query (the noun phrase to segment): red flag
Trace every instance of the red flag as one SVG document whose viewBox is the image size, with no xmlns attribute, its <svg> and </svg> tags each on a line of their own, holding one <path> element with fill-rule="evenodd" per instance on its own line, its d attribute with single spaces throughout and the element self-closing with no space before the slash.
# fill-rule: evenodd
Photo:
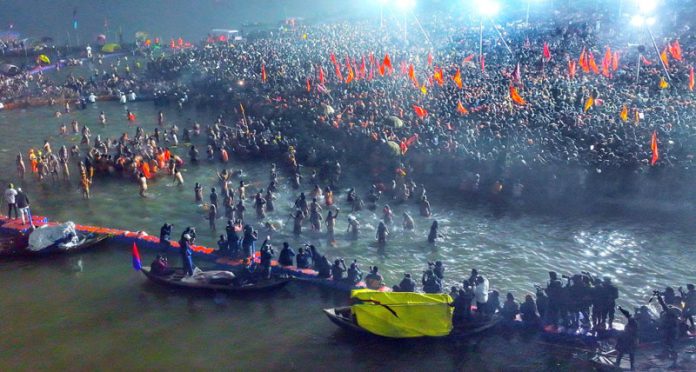
<svg viewBox="0 0 696 372">
<path fill-rule="evenodd" d="M 432 65 L 433 59 L 433 57 L 431 53 L 429 51 L 427 59 L 428 66 Z"/>
<path fill-rule="evenodd" d="M 463 85 L 462 79 L 461 77 L 461 73 L 459 69 L 458 68 L 453 78 L 454 83 L 455 82 L 459 89 L 462 89 Z"/>
<path fill-rule="evenodd" d="M 654 166 L 659 159 L 659 155 L 656 130 L 654 131 L 652 135 L 651 142 L 651 148 L 652 154 L 651 165 L 653 165 Z"/>
<path fill-rule="evenodd" d="M 482 73 L 485 73 L 485 56 L 483 55 L 480 56 L 480 61 L 481 69 Z"/>
<path fill-rule="evenodd" d="M 472 61 L 475 56 L 475 54 L 471 54 L 467 56 L 463 59 L 463 64 L 467 63 L 468 62 Z"/>
<path fill-rule="evenodd" d="M 265 68 L 265 64 L 262 64 L 261 69 L 261 74 L 262 82 L 266 82 L 267 78 L 266 70 Z"/>
<path fill-rule="evenodd" d="M 516 88 L 512 85 L 511 84 L 509 88 L 510 94 L 510 96 L 513 102 L 518 104 L 521 105 L 525 105 L 526 101 L 520 96 Z"/>
<path fill-rule="evenodd" d="M 386 68 L 393 69 L 391 61 L 389 56 L 388 53 L 384 56 L 383 64 Z"/>
<path fill-rule="evenodd" d="M 423 108 L 414 104 L 413 107 L 415 113 L 418 117 L 422 119 L 426 116 L 427 116 L 428 112 Z"/>
<path fill-rule="evenodd" d="M 688 82 L 689 90 L 692 91 L 693 91 L 695 83 L 694 68 L 692 67 L 694 66 L 690 67 L 689 78 L 689 84 Z"/>
<path fill-rule="evenodd" d="M 132 263 L 133 267 L 136 271 L 140 271 L 142 268 L 141 260 L 140 256 L 139 251 L 135 242 L 133 243 L 132 252 Z"/>
<path fill-rule="evenodd" d="M 323 85 L 325 81 L 325 78 L 323 68 L 322 66 L 319 66 L 319 84 Z"/>
<path fill-rule="evenodd" d="M 652 64 L 653 63 L 649 60 L 644 57 L 646 56 L 641 55 L 641 61 L 644 65 L 648 66 Z"/>
<path fill-rule="evenodd" d="M 306 86 L 307 92 L 311 92 L 311 86 L 310 79 L 308 78 L 306 78 Z"/>
<path fill-rule="evenodd" d="M 547 60 L 548 61 L 550 61 L 551 57 L 551 53 L 547 42 L 544 42 L 543 49 L 543 58 Z"/>
<path fill-rule="evenodd" d="M 335 57 L 334 53 L 331 53 L 330 55 L 330 59 L 333 64 L 336 65 L 337 63 L 336 57 Z"/>
<path fill-rule="evenodd" d="M 570 79 L 574 79 L 574 78 L 576 74 L 576 62 L 573 60 L 569 60 L 568 64 L 568 68 L 569 74 Z"/>
<path fill-rule="evenodd" d="M 615 71 L 617 71 L 619 67 L 619 59 L 620 57 L 618 52 L 616 50 L 613 54 L 612 59 L 612 69 Z"/>
<path fill-rule="evenodd" d="M 379 74 L 380 76 L 384 76 L 385 72 L 385 65 L 382 63 L 380 63 L 378 69 Z"/>
<path fill-rule="evenodd" d="M 366 61 L 364 56 L 362 56 L 362 61 L 360 69 L 360 74 L 362 79 L 366 78 L 367 74 L 366 69 Z"/>
<path fill-rule="evenodd" d="M 680 45 L 678 40 L 675 40 L 674 42 L 669 45 L 669 51 L 672 56 L 675 60 L 680 61 L 682 60 L 682 53 Z"/>
<path fill-rule="evenodd" d="M 462 105 L 461 101 L 458 101 L 457 108 L 457 113 L 458 111 L 461 115 L 465 115 L 469 114 L 469 110 L 468 110 Z"/>
</svg>

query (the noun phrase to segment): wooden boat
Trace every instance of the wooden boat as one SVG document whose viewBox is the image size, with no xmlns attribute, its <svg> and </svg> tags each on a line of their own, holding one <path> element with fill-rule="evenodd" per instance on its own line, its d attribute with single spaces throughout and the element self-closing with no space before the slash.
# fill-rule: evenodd
<svg viewBox="0 0 696 372">
<path fill-rule="evenodd" d="M 323 309 L 324 312 L 331 321 L 338 326 L 343 329 L 357 334 L 366 335 L 377 337 L 384 337 L 372 333 L 359 326 L 355 317 L 352 313 L 350 305 L 343 307 Z M 500 318 L 495 317 L 479 322 L 473 322 L 466 326 L 461 326 L 455 327 L 449 335 L 440 337 L 425 337 L 428 338 L 465 338 L 473 336 L 494 328 L 500 323 Z"/>
<path fill-rule="evenodd" d="M 101 234 L 77 232 L 78 240 L 77 244 L 67 248 L 61 243 L 55 243 L 37 251 L 27 249 L 20 252 L 22 254 L 29 256 L 38 256 L 62 253 L 71 253 L 85 250 L 95 246 L 109 237 L 108 235 Z"/>
<path fill-rule="evenodd" d="M 152 281 L 159 284 L 174 287 L 190 289 L 207 290 L 239 293 L 252 292 L 259 292 L 268 291 L 281 288 L 288 284 L 291 279 L 287 278 L 276 278 L 253 281 L 245 281 L 241 282 L 236 278 L 228 283 L 213 283 L 191 280 L 187 280 L 185 275 L 183 269 L 175 269 L 173 273 L 168 275 L 157 275 L 151 272 L 151 267 L 143 267 L 141 270 L 146 277 Z"/>
</svg>

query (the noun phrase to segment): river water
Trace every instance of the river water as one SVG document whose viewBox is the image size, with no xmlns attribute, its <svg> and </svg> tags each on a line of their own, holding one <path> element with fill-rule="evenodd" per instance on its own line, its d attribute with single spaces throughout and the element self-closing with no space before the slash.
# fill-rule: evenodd
<svg viewBox="0 0 696 372">
<path fill-rule="evenodd" d="M 152 284 L 130 268 L 129 247 L 109 243 L 96 251 L 38 261 L 0 261 L 0 281 L 5 289 L 0 301 L 0 365 L 7 369 L 163 369 L 180 368 L 289 369 L 293 370 L 326 368 L 422 370 L 428 368 L 451 369 L 582 369 L 588 366 L 572 358 L 575 353 L 515 337 L 492 337 L 464 343 L 422 342 L 380 343 L 348 337 L 333 326 L 324 316 L 320 309 L 346 303 L 347 296 L 296 283 L 275 294 L 237 298 L 218 295 L 181 294 Z M 374 229 L 381 216 L 367 210 L 359 213 L 358 218 L 366 227 L 360 240 L 352 243 L 339 234 L 337 245 L 328 245 L 323 234 L 307 234 L 294 239 L 287 224 L 272 236 L 277 247 L 284 239 L 297 246 L 309 240 L 330 257 L 357 258 L 365 271 L 368 265 L 378 265 L 389 284 L 395 284 L 406 271 L 418 276 L 429 260 L 442 260 L 447 267 L 446 285 L 459 283 L 473 267 L 489 278 L 494 289 L 513 292 L 518 299 L 545 282 L 549 269 L 568 275 L 582 270 L 611 277 L 620 289 L 622 305 L 637 306 L 646 302 L 654 288 L 683 285 L 693 280 L 693 232 L 690 221 L 663 221 L 649 218 L 625 218 L 603 212 L 579 216 L 556 213 L 494 217 L 486 207 L 470 208 L 453 196 L 434 195 L 431 202 L 444 239 L 435 245 L 426 244 L 426 236 L 432 219 L 416 219 L 417 230 L 410 236 L 395 230 L 385 250 L 374 247 Z M 177 187 L 169 176 L 151 180 L 147 198 L 140 198 L 135 181 L 118 177 L 95 177 L 91 200 L 83 201 L 77 183 L 76 167 L 71 167 L 72 182 L 39 182 L 29 174 L 23 183 L 17 179 L 14 160 L 17 153 L 40 147 L 47 138 L 54 149 L 80 142 L 79 135 L 58 136 L 58 126 L 74 119 L 89 126 L 94 137 L 115 138 L 127 131 L 132 137 L 136 126 L 125 121 L 125 106 L 103 102 L 58 118 L 52 115 L 59 107 L 0 112 L 0 182 L 20 184 L 31 198 L 34 213 L 58 221 L 71 221 L 157 234 L 163 221 L 175 224 L 175 237 L 187 225 L 198 226 L 200 244 L 214 247 L 218 234 L 209 230 L 204 209 L 194 203 L 193 186 L 196 181 L 204 185 L 206 200 L 211 186 L 218 186 L 214 172 L 223 166 L 205 161 L 184 170 L 185 186 Z M 243 179 L 252 185 L 248 193 L 267 185 L 270 162 L 232 160 L 227 167 L 243 170 Z M 182 130 L 195 120 L 210 124 L 217 113 L 165 110 L 167 126 L 175 122 Z M 284 181 L 271 221 L 278 224 L 286 223 L 297 193 Z M 158 110 L 150 103 L 135 103 L 127 105 L 138 117 L 137 125 L 153 130 Z M 362 194 L 370 181 L 350 176 L 343 186 L 356 186 Z M 404 209 L 418 216 L 417 205 L 393 206 L 398 226 Z M 105 112 L 109 122 L 105 128 L 96 122 L 100 110 Z M 346 214 L 340 216 L 336 231 L 346 231 Z M 347 211 L 344 193 L 337 195 L 338 206 Z M 224 232 L 224 219 L 217 220 L 218 232 Z M 185 148 L 174 150 L 187 160 Z M 143 254 L 145 264 L 153 258 L 150 254 Z M 247 215 L 255 215 L 249 202 Z M 266 235 L 259 223 L 260 235 Z"/>
</svg>

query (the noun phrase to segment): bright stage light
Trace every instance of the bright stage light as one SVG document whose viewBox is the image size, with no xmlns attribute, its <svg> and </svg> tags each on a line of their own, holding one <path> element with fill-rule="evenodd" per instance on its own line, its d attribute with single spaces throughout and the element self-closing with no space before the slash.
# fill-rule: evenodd
<svg viewBox="0 0 696 372">
<path fill-rule="evenodd" d="M 408 11 L 413 9 L 414 7 L 415 9 L 416 1 L 414 0 L 396 0 L 395 3 L 396 7 L 404 11 Z"/>
<path fill-rule="evenodd" d="M 645 21 L 648 26 L 651 26 L 655 24 L 656 22 L 656 18 L 654 17 L 648 17 Z"/>
<path fill-rule="evenodd" d="M 389 1 L 390 0 L 378 0 L 378 3 L 383 6 L 387 5 Z"/>
<path fill-rule="evenodd" d="M 646 23 L 644 17 L 640 15 L 634 15 L 631 19 L 630 24 L 631 22 L 631 25 L 639 27 L 644 25 Z"/>
<path fill-rule="evenodd" d="M 658 4 L 658 0 L 636 0 L 639 9 L 642 14 L 649 14 L 651 13 L 657 8 Z"/>
<path fill-rule="evenodd" d="M 488 1 L 484 0 L 478 0 L 476 5 L 480 14 L 484 16 L 493 16 L 498 13 L 500 9 L 500 5 L 497 1 L 489 0 Z"/>
</svg>

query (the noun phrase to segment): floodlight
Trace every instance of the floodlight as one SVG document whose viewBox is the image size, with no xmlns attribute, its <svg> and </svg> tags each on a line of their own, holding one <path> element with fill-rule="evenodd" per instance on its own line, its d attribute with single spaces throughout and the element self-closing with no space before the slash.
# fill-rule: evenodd
<svg viewBox="0 0 696 372">
<path fill-rule="evenodd" d="M 378 3 L 383 6 L 386 5 L 387 5 L 387 2 L 388 4 L 389 0 L 378 0 Z"/>
<path fill-rule="evenodd" d="M 416 0 L 395 0 L 395 3 L 396 7 L 404 11 L 408 11 L 414 8 L 416 4 Z"/>
<path fill-rule="evenodd" d="M 645 18 L 643 16 L 639 15 L 634 15 L 631 19 L 630 24 L 637 27 L 643 26 L 646 22 Z"/>
<path fill-rule="evenodd" d="M 636 0 L 639 9 L 642 14 L 649 14 L 651 13 L 657 8 L 659 0 Z"/>
<path fill-rule="evenodd" d="M 648 17 L 645 21 L 648 26 L 651 26 L 655 24 L 656 22 L 656 18 L 654 17 Z"/>
<path fill-rule="evenodd" d="M 476 4 L 479 12 L 483 16 L 493 16 L 498 13 L 500 9 L 500 5 L 497 1 L 489 0 L 478 0 Z"/>
</svg>

